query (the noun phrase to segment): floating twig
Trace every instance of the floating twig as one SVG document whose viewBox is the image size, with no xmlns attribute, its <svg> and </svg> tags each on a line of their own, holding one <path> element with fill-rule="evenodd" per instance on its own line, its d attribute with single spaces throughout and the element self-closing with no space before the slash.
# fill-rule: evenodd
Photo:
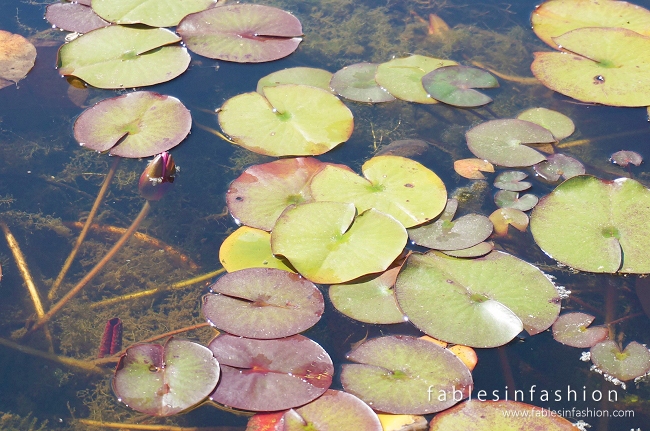
<svg viewBox="0 0 650 431">
<path fill-rule="evenodd" d="M 541 85 L 541 82 L 537 78 L 533 77 L 524 77 L 502 73 L 495 70 L 477 61 L 472 60 L 471 63 L 475 66 L 482 68 L 497 76 L 498 77 L 508 81 L 515 82 L 526 85 Z"/>
<path fill-rule="evenodd" d="M 184 427 L 167 425 L 153 424 L 135 424 L 121 423 L 97 421 L 88 419 L 78 419 L 77 421 L 82 424 L 92 426 L 108 428 L 112 428 L 126 430 L 143 430 L 166 431 L 242 431 L 241 427 L 220 426 L 216 427 Z"/>
</svg>

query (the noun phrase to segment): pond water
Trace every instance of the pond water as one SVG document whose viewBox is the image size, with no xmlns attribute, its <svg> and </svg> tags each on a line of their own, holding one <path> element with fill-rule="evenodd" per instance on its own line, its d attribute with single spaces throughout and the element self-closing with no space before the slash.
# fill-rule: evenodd
<svg viewBox="0 0 650 431">
<path fill-rule="evenodd" d="M 524 0 L 509 4 L 500 0 L 271 0 L 265 3 L 291 12 L 301 20 L 306 37 L 294 55 L 274 62 L 242 65 L 208 59 L 193 53 L 189 70 L 174 80 L 149 89 L 179 98 L 192 112 L 192 134 L 171 152 L 181 169 L 171 192 L 153 206 L 139 230 L 149 236 L 149 241 L 132 239 L 90 284 L 58 313 L 49 325 L 54 354 L 81 360 L 94 360 L 105 323 L 115 316 L 123 321 L 125 346 L 169 331 L 205 322 L 200 311 L 200 299 L 210 280 L 148 296 L 105 306 L 89 306 L 96 301 L 146 289 L 162 288 L 221 268 L 218 252 L 222 241 L 238 227 L 226 211 L 225 194 L 228 186 L 247 166 L 274 160 L 231 145 L 209 131 L 219 128 L 214 111 L 234 95 L 255 90 L 259 78 L 287 67 L 310 66 L 333 71 L 361 61 L 382 62 L 412 53 L 484 64 L 506 75 L 531 77 L 532 52 L 549 50 L 530 30 L 529 17 L 537 2 Z M 26 36 L 37 48 L 36 64 L 24 80 L 0 91 L 0 217 L 11 228 L 48 310 L 47 294 L 81 229 L 74 223 L 85 219 L 113 159 L 81 148 L 72 135 L 72 124 L 87 106 L 125 92 L 74 87 L 55 70 L 58 49 L 67 33 L 52 29 L 43 18 L 47 0 L 4 0 L 0 5 L 0 29 Z M 492 183 L 462 179 L 453 170 L 453 160 L 471 157 L 464 138 L 465 131 L 490 118 L 511 118 L 531 106 L 558 110 L 573 119 L 577 130 L 567 141 L 589 140 L 562 150 L 585 164 L 588 173 L 608 179 L 632 175 L 648 187 L 650 176 L 646 163 L 628 170 L 612 164 L 608 157 L 618 150 L 635 150 L 646 158 L 649 133 L 646 108 L 615 108 L 578 103 L 539 85 L 528 85 L 500 78 L 500 88 L 489 91 L 494 100 L 486 109 L 461 110 L 396 101 L 378 106 L 345 102 L 354 114 L 355 130 L 349 141 L 318 158 L 323 161 L 345 163 L 359 172 L 362 164 L 385 146 L 398 139 L 425 139 L 433 145 L 412 157 L 438 174 L 450 191 L 461 199 L 461 211 L 489 215 L 495 208 Z M 631 430 L 650 423 L 650 392 L 647 380 L 627 383 L 627 390 L 607 382 L 580 360 L 581 350 L 561 345 L 547 331 L 533 337 L 521 337 L 498 349 L 478 349 L 478 364 L 473 374 L 476 389 L 504 398 L 510 389 L 523 390 L 525 402 L 564 412 L 573 423 L 582 419 L 596 430 Z M 103 375 L 13 349 L 0 344 L 0 429 L 92 429 L 74 419 L 211 427 L 221 430 L 244 430 L 248 418 L 205 405 L 185 414 L 164 419 L 150 419 L 122 405 L 110 390 L 110 364 Z M 615 326 L 617 341 L 650 343 L 650 324 L 635 291 L 650 288 L 648 281 L 638 276 L 598 275 L 571 271 L 546 256 L 536 245 L 529 231 L 495 239 L 497 248 L 512 253 L 556 277 L 555 283 L 573 292 L 570 300 L 563 300 L 563 309 L 596 314 L 596 323 L 632 316 Z M 91 230 L 60 289 L 65 292 L 87 273 L 120 236 L 110 229 L 127 227 L 143 205 L 136 184 L 147 160 L 123 159 L 95 221 L 105 229 Z M 50 343 L 42 333 L 23 335 L 35 313 L 9 246 L 0 240 L 0 337 L 47 353 Z M 422 335 L 408 323 L 384 326 L 363 324 L 342 316 L 327 302 L 323 320 L 304 334 L 321 344 L 333 358 L 336 369 L 333 386 L 339 389 L 338 371 L 352 345 L 364 338 L 392 334 Z M 429 14 L 438 14 L 452 29 L 438 39 L 427 32 Z M 215 335 L 213 329 L 204 327 L 180 335 L 205 344 Z M 539 197 L 549 194 L 555 185 L 533 178 L 532 193 Z M 617 401 L 593 401 L 593 392 L 616 390 Z M 542 389 L 555 394 L 548 402 L 540 399 Z M 634 2 L 650 9 L 649 0 Z"/>
</svg>

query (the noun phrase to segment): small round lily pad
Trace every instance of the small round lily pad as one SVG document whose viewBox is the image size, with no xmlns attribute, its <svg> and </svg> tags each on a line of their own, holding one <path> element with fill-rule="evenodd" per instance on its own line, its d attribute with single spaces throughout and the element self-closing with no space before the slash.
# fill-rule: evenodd
<svg viewBox="0 0 650 431">
<path fill-rule="evenodd" d="M 488 96 L 478 91 L 473 88 L 491 88 L 498 87 L 498 81 L 488 72 L 484 70 L 472 67 L 456 65 L 451 65 L 438 68 L 423 76 L 422 81 L 423 87 L 432 98 L 452 106 L 468 108 L 481 106 L 489 103 L 493 100 Z"/>
<path fill-rule="evenodd" d="M 489 162 L 485 160 L 474 158 L 464 159 L 454 161 L 454 170 L 460 175 L 465 178 L 472 179 L 486 179 L 482 172 L 487 172 L 491 173 L 494 172 L 494 166 Z"/>
<path fill-rule="evenodd" d="M 330 86 L 335 92 L 346 99 L 359 102 L 374 103 L 387 102 L 395 100 L 396 98 L 374 81 L 378 65 L 374 63 L 358 63 L 346 67 L 336 72 L 331 79 Z"/>
<path fill-rule="evenodd" d="M 553 336 L 556 341 L 569 346 L 581 348 L 589 348 L 599 343 L 608 338 L 609 332 L 608 328 L 604 326 L 599 326 L 589 327 L 595 318 L 594 316 L 585 313 L 573 312 L 561 315 L 553 325 Z"/>
<path fill-rule="evenodd" d="M 263 268 L 275 268 L 293 272 L 286 261 L 278 258 L 274 256 L 271 250 L 271 237 L 270 233 L 262 230 L 246 226 L 242 226 L 226 238 L 221 245 L 219 252 L 219 261 L 228 272 L 238 271 L 243 269 L 256 267 Z"/>
<path fill-rule="evenodd" d="M 590 351 L 593 363 L 602 371 L 622 381 L 630 380 L 643 375 L 650 371 L 650 351 L 644 346 L 634 341 L 630 343 L 621 351 L 619 345 L 613 340 L 607 340 L 593 346 Z"/>
<path fill-rule="evenodd" d="M 497 188 L 510 191 L 517 192 L 526 190 L 532 186 L 530 182 L 521 181 L 528 176 L 526 173 L 519 171 L 503 171 L 495 178 L 494 185 Z"/>
<path fill-rule="evenodd" d="M 504 207 L 506 208 L 500 208 L 494 211 L 489 217 L 494 226 L 494 230 L 497 235 L 502 236 L 507 235 L 509 226 L 511 225 L 520 231 L 525 232 L 529 224 L 529 218 L 527 214 L 518 209 Z"/>
<path fill-rule="evenodd" d="M 528 211 L 537 205 L 538 199 L 535 195 L 529 194 L 525 194 L 520 197 L 518 192 L 506 190 L 499 190 L 495 195 L 494 199 L 497 206 L 501 208 L 510 208 L 517 209 L 521 211 Z"/>
<path fill-rule="evenodd" d="M 521 113 L 516 117 L 519 119 L 532 122 L 541 126 L 549 130 L 558 141 L 559 141 L 573 134 L 575 126 L 572 120 L 565 115 L 559 112 L 545 108 L 531 108 Z"/>
<path fill-rule="evenodd" d="M 643 157 L 639 153 L 632 151 L 622 150 L 612 154 L 611 159 L 612 162 L 621 166 L 626 167 L 631 164 L 638 166 L 643 162 Z"/>
<path fill-rule="evenodd" d="M 539 176 L 548 181 L 557 181 L 561 178 L 568 179 L 585 173 L 585 169 L 583 164 L 574 158 L 557 152 L 546 157 L 546 160 L 539 163 L 533 166 L 534 170 Z"/>
</svg>

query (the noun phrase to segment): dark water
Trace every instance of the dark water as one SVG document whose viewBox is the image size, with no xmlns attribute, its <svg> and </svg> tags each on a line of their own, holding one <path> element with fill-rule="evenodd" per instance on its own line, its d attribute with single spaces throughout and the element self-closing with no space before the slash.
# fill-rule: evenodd
<svg viewBox="0 0 650 431">
<path fill-rule="evenodd" d="M 154 91 L 178 97 L 191 110 L 195 125 L 190 135 L 172 154 L 182 169 L 172 193 L 154 206 L 141 230 L 194 259 L 200 270 L 156 254 L 157 247 L 135 244 L 128 247 L 50 325 L 55 353 L 79 359 L 93 359 L 105 321 L 118 315 L 124 322 L 126 344 L 203 321 L 198 305 L 205 284 L 114 306 L 89 309 L 88 303 L 129 292 L 166 285 L 220 268 L 218 254 L 222 240 L 237 226 L 224 212 L 226 187 L 246 166 L 272 160 L 234 147 L 196 125 L 218 128 L 213 111 L 234 95 L 254 90 L 258 79 L 282 68 L 306 65 L 334 70 L 359 61 L 381 62 L 413 52 L 463 61 L 476 60 L 512 75 L 528 76 L 533 51 L 547 49 L 531 32 L 528 20 L 536 2 L 414 0 L 408 1 L 286 0 L 272 3 L 292 12 L 302 21 L 306 37 L 298 51 L 286 59 L 259 65 L 241 65 L 215 61 L 193 54 L 189 70 L 174 81 L 150 87 Z M 80 149 L 72 135 L 72 123 L 83 110 L 69 98 L 70 84 L 55 72 L 56 53 L 65 36 L 42 19 L 47 1 L 4 0 L 0 5 L 0 29 L 30 37 L 39 50 L 35 67 L 21 83 L 0 90 L 0 217 L 8 224 L 20 244 L 41 294 L 44 298 L 79 232 L 67 223 L 85 218 L 111 161 L 107 157 Z M 567 148 L 565 152 L 585 162 L 590 173 L 611 179 L 629 173 L 607 161 L 613 151 L 634 150 L 648 158 L 646 110 L 581 105 L 540 86 L 531 88 L 500 79 L 501 87 L 491 93 L 495 101 L 487 110 L 461 111 L 398 102 L 377 106 L 347 103 L 355 116 L 355 131 L 349 142 L 318 158 L 351 165 L 355 170 L 385 144 L 398 139 L 426 139 L 436 145 L 414 158 L 438 173 L 450 191 L 472 185 L 452 172 L 453 159 L 472 157 L 464 142 L 464 131 L 486 119 L 513 117 L 525 108 L 541 106 L 561 111 L 575 120 L 576 132 L 570 139 L 593 139 L 591 144 Z M 479 351 L 479 364 L 473 373 L 476 389 L 505 396 L 507 384 L 524 391 L 526 402 L 554 409 L 633 410 L 634 418 L 582 418 L 595 429 L 626 430 L 639 428 L 650 420 L 648 383 L 628 383 L 627 391 L 609 384 L 579 359 L 581 350 L 560 345 L 547 333 L 511 342 L 502 348 Z M 0 410 L 16 416 L 0 418 L 0 429 L 29 429 L 33 418 L 46 429 L 87 429 L 71 420 L 80 417 L 114 422 L 143 419 L 117 402 L 110 389 L 110 379 L 0 346 Z M 534 244 L 529 232 L 496 241 L 500 247 L 550 272 L 580 300 L 564 302 L 564 309 L 599 313 L 597 323 L 602 323 L 607 285 L 615 286 L 615 318 L 639 314 L 616 327 L 622 342 L 650 342 L 649 322 L 634 291 L 638 277 L 574 274 L 558 268 Z M 324 320 L 305 334 L 322 344 L 340 368 L 350 344 L 363 338 L 398 333 L 418 335 L 411 325 L 365 325 L 345 318 L 328 305 Z M 7 339 L 19 334 L 34 313 L 10 251 L 3 239 L 0 244 L 3 277 L 0 286 L 0 337 Z M 97 222 L 107 226 L 127 227 L 143 204 L 137 193 L 137 178 L 147 161 L 123 160 Z M 70 288 L 116 240 L 116 236 L 92 234 L 74 264 L 62 289 Z M 246 418 L 203 406 L 187 414 L 171 418 L 168 423 L 189 426 L 244 426 Z M 469 189 L 465 210 L 490 214 L 494 209 L 491 187 Z M 439 15 L 456 31 L 454 41 L 436 41 L 426 34 L 425 20 L 431 12 Z M 618 402 L 596 402 L 589 399 L 594 390 L 617 390 Z M 84 107 L 121 92 L 89 89 Z M 18 340 L 22 344 L 46 351 L 49 343 L 40 334 Z M 539 400 L 541 390 L 561 391 L 561 402 Z M 213 335 L 205 329 L 183 335 L 204 343 Z M 646 164 L 630 170 L 636 178 L 650 183 Z M 535 182 L 532 192 L 541 197 L 552 190 L 553 185 Z M 568 400 L 567 389 L 575 390 L 577 400 Z M 538 391 L 531 400 L 530 387 Z M 650 1 L 636 3 L 650 8 Z"/>
</svg>

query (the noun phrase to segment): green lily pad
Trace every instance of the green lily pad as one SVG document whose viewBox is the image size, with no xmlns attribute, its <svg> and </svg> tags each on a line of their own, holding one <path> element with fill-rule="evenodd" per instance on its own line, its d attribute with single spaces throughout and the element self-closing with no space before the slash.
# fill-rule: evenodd
<svg viewBox="0 0 650 431">
<path fill-rule="evenodd" d="M 450 256 L 454 257 L 463 258 L 471 258 L 483 256 L 491 252 L 494 248 L 494 243 L 490 242 L 482 242 L 478 244 L 468 248 L 456 250 L 444 250 L 443 253 Z"/>
<path fill-rule="evenodd" d="M 536 78 L 549 88 L 562 94 L 584 102 L 615 106 L 630 106 L 634 107 L 650 105 L 650 38 L 622 28 L 580 28 L 557 37 L 553 40 L 571 53 L 545 52 L 536 52 L 531 69 Z"/>
<path fill-rule="evenodd" d="M 285 261 L 274 256 L 271 250 L 271 234 L 263 230 L 253 228 L 246 226 L 242 226 L 226 238 L 222 244 L 219 251 L 219 260 L 223 266 L 228 272 L 232 272 L 244 269 L 257 267 L 262 268 L 275 268 L 287 271 L 294 272 Z"/>
<path fill-rule="evenodd" d="M 548 181 L 557 181 L 561 178 L 568 179 L 585 173 L 585 169 L 583 164 L 574 158 L 558 153 L 547 156 L 547 160 L 539 163 L 533 166 L 536 173 L 541 177 Z"/>
<path fill-rule="evenodd" d="M 560 343 L 573 347 L 584 348 L 589 348 L 599 343 L 608 338 L 609 332 L 607 327 L 601 326 L 589 327 L 593 321 L 595 317 L 584 313 L 574 312 L 560 315 L 553 325 L 553 338 Z"/>
<path fill-rule="evenodd" d="M 59 51 L 58 58 L 59 74 L 66 76 L 75 76 L 96 87 L 109 89 L 138 87 L 152 85 L 171 80 L 185 71 L 189 65 L 190 59 L 187 49 L 175 44 L 181 40 L 177 35 L 167 29 L 126 27 L 118 25 L 112 25 L 89 32 L 62 46 Z"/>
<path fill-rule="evenodd" d="M 284 424 L 283 431 L 338 431 L 343 430 L 366 431 L 383 431 L 382 426 L 377 415 L 369 406 L 354 395 L 341 391 L 327 390 L 324 394 L 315 400 L 303 406 L 285 413 L 283 418 Z"/>
<path fill-rule="evenodd" d="M 254 63 L 272 61 L 285 57 L 294 52 L 302 40 L 302 27 L 299 20 L 288 12 L 269 6 L 253 4 L 229 4 L 189 15 L 182 20 L 176 29 L 190 50 L 206 57 L 227 61 L 246 63 Z"/>
<path fill-rule="evenodd" d="M 191 116 L 189 110 L 175 97 L 144 91 L 138 91 L 103 100 L 85 111 L 76 119 L 74 126 L 74 136 L 81 146 L 100 152 L 108 151 L 112 155 L 130 158 L 148 157 L 168 150 L 179 144 L 189 133 L 191 126 Z"/>
<path fill-rule="evenodd" d="M 254 152 L 271 156 L 306 155 L 320 155 L 332 149 L 349 138 L 353 130 L 353 114 L 336 96 L 322 89 L 303 85 L 287 84 L 263 88 L 264 95 L 254 92 L 241 94 L 226 101 L 218 113 L 219 123 L 224 132 L 228 134 L 235 143 Z"/>
<path fill-rule="evenodd" d="M 528 211 L 537 205 L 538 199 L 535 195 L 527 194 L 520 196 L 518 192 L 506 190 L 499 190 L 495 195 L 494 201 L 499 208 L 511 208 L 523 211 Z"/>
<path fill-rule="evenodd" d="M 156 344 L 138 344 L 127 349 L 126 353 L 120 359 L 113 380 L 113 389 L 119 400 L 135 410 L 151 415 L 160 416 L 168 416 L 173 415 L 196 405 L 206 398 L 214 389 L 220 377 L 219 363 L 208 348 L 189 341 L 170 338 L 164 346 Z"/>
<path fill-rule="evenodd" d="M 428 73 L 440 67 L 454 65 L 458 65 L 455 61 L 439 59 L 420 55 L 413 55 L 405 58 L 398 58 L 379 65 L 377 71 L 375 78 L 376 82 L 396 98 L 407 101 L 428 104 L 433 104 L 438 102 L 426 92 L 422 84 L 422 78 Z"/>
<path fill-rule="evenodd" d="M 34 65 L 37 53 L 33 44 L 20 35 L 0 30 L 0 89 L 16 83 L 25 77 Z"/>
<path fill-rule="evenodd" d="M 475 347 L 495 347 L 508 343 L 523 329 L 532 335 L 546 330 L 556 319 L 560 310 L 559 296 L 552 282 L 536 267 L 506 253 L 494 251 L 483 257 L 469 260 L 449 257 L 437 252 L 430 252 L 424 255 L 411 254 L 397 280 L 395 290 L 400 307 L 412 323 L 428 335 L 443 341 Z"/>
<path fill-rule="evenodd" d="M 358 63 L 346 67 L 338 71 L 334 74 L 330 83 L 330 87 L 338 94 L 346 99 L 359 102 L 374 103 L 387 102 L 395 100 L 396 98 L 374 81 L 378 65 L 374 63 Z"/>
<path fill-rule="evenodd" d="M 229 210 L 234 218 L 240 223 L 253 227 L 269 231 L 273 228 L 277 219 L 287 206 L 312 201 L 309 185 L 314 175 L 327 165 L 314 158 L 289 158 L 249 167 L 236 179 L 232 182 L 226 194 L 226 200 Z M 337 165 L 344 169 L 344 165 Z"/>
<path fill-rule="evenodd" d="M 559 112 L 545 108 L 531 108 L 519 114 L 516 118 L 535 123 L 549 130 L 558 141 L 559 141 L 571 135 L 575 130 L 575 126 L 572 120 L 565 115 Z"/>
<path fill-rule="evenodd" d="M 356 210 L 353 204 L 334 202 L 312 202 L 289 208 L 279 218 L 271 235 L 272 250 L 274 254 L 286 257 L 302 276 L 316 283 L 329 284 L 343 283 L 370 273 L 383 272 L 397 258 L 404 248 L 407 238 L 406 230 L 396 219 L 375 209 L 370 209 L 355 217 Z"/>
<path fill-rule="evenodd" d="M 154 27 L 164 27 L 175 26 L 188 14 L 201 11 L 214 5 L 217 0 L 122 0 L 118 1 L 110 0 L 93 0 L 92 7 L 96 14 L 107 21 L 118 24 L 145 24 Z"/>
<path fill-rule="evenodd" d="M 395 267 L 380 274 L 361 278 L 357 281 L 344 284 L 331 285 L 329 289 L 329 296 L 332 303 L 337 310 L 348 317 L 362 322 L 376 324 L 388 324 L 401 323 L 405 321 L 405 317 L 399 308 L 395 299 L 393 287 L 401 267 Z"/>
<path fill-rule="evenodd" d="M 558 44 L 553 39 L 575 29 L 587 27 L 602 27 L 625 28 L 646 36 L 650 36 L 650 11 L 640 6 L 623 1 L 577 0 L 551 0 L 544 2 L 534 10 L 531 17 L 532 27 L 537 36 L 552 47 L 558 49 Z"/>
<path fill-rule="evenodd" d="M 496 177 L 494 182 L 494 186 L 499 189 L 517 192 L 526 190 L 531 187 L 531 183 L 522 181 L 524 179 L 528 176 L 526 173 L 519 171 L 504 171 Z"/>
<path fill-rule="evenodd" d="M 347 359 L 358 364 L 343 364 L 341 374 L 341 382 L 345 391 L 356 395 L 378 411 L 397 414 L 426 414 L 445 410 L 470 395 L 472 384 L 472 377 L 468 368 L 458 357 L 448 350 L 434 343 L 407 336 L 388 336 L 367 340 L 347 355 Z"/>
<path fill-rule="evenodd" d="M 453 65 L 438 68 L 427 74 L 422 78 L 422 83 L 424 88 L 430 96 L 439 101 L 453 106 L 466 108 L 482 106 L 489 103 L 493 100 L 488 96 L 478 91 L 473 88 L 494 88 L 499 86 L 498 81 L 487 71 L 481 69 L 465 66 Z"/>
<path fill-rule="evenodd" d="M 572 422 L 548 410 L 535 406 L 519 402 L 502 400 L 498 401 L 488 400 L 469 400 L 435 416 L 430 423 L 430 431 L 465 431 L 470 429 L 484 431 L 528 431 L 532 430 L 557 431 L 575 431 L 576 427 Z"/>
<path fill-rule="evenodd" d="M 650 247 L 650 191 L 634 180 L 623 178 L 612 181 L 605 181 L 591 176 L 583 175 L 574 177 L 560 184 L 552 193 L 541 199 L 531 216 L 531 230 L 537 244 L 551 257 L 571 267 L 581 270 L 602 273 L 650 273 L 650 256 L 647 251 Z"/>
<path fill-rule="evenodd" d="M 622 351 L 614 340 L 607 340 L 593 346 L 590 351 L 593 363 L 602 371 L 622 381 L 631 380 L 650 372 L 650 351 L 643 345 L 633 341 Z"/>
<path fill-rule="evenodd" d="M 555 143 L 555 139 L 551 132 L 536 124 L 526 121 L 514 119 L 500 119 L 484 122 L 474 127 L 466 133 L 467 144 L 471 152 L 477 157 L 498 165 L 509 167 L 520 167 L 531 166 L 545 160 L 545 156 L 525 144 Z"/>
<path fill-rule="evenodd" d="M 311 180 L 311 192 L 314 199 L 318 201 L 352 202 L 360 212 L 374 208 L 394 217 L 406 227 L 410 227 L 424 223 L 440 214 L 445 207 L 447 195 L 444 183 L 436 174 L 418 162 L 403 157 L 386 155 L 370 158 L 362 167 L 364 178 L 343 167 L 332 165 L 325 167 Z"/>
<path fill-rule="evenodd" d="M 614 163 L 624 167 L 626 167 L 630 164 L 638 166 L 643 162 L 643 158 L 638 152 L 622 150 L 615 153 L 611 156 L 610 160 Z"/>
<path fill-rule="evenodd" d="M 327 91 L 331 91 L 329 84 L 333 74 L 327 70 L 307 67 L 294 67 L 280 70 L 272 73 L 260 79 L 258 82 L 256 90 L 258 93 L 263 94 L 263 87 L 274 86 L 285 84 L 298 84 L 316 87 Z"/>
<path fill-rule="evenodd" d="M 299 333 L 309 328 L 318 322 L 324 310 L 323 296 L 315 285 L 296 274 L 273 268 L 251 268 L 226 274 L 218 279 L 209 289 L 215 294 L 203 295 L 202 311 L 205 318 L 214 326 L 231 334 L 250 338 L 263 339 L 281 338 Z"/>
<path fill-rule="evenodd" d="M 54 26 L 67 31 L 76 32 L 83 34 L 99 28 L 102 28 L 111 24 L 98 16 L 91 7 L 77 2 L 62 2 L 49 4 L 46 9 L 45 19 Z"/>
</svg>

